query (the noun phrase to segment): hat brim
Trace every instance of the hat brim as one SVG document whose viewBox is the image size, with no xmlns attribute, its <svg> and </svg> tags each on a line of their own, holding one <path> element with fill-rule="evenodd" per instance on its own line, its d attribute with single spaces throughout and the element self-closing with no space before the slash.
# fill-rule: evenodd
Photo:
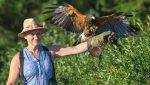
<svg viewBox="0 0 150 85">
<path fill-rule="evenodd" d="M 31 33 L 34 33 L 38 31 L 41 31 L 41 33 L 44 33 L 45 29 L 46 28 L 37 28 L 39 29 L 34 29 L 22 32 L 18 34 L 19 39 L 20 38 L 23 38 L 27 35 Z"/>
</svg>

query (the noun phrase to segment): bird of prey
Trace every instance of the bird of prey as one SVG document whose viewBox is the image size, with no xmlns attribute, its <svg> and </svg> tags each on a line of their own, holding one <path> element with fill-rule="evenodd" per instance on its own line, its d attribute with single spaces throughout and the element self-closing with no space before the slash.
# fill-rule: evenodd
<svg viewBox="0 0 150 85">
<path fill-rule="evenodd" d="M 53 17 L 46 19 L 49 20 L 51 24 L 58 26 L 61 28 L 66 30 L 67 31 L 75 33 L 81 33 L 78 38 L 75 44 L 78 44 L 85 41 L 91 37 L 102 33 L 106 31 L 111 31 L 112 33 L 112 35 L 110 36 L 108 36 L 107 41 L 106 43 L 110 42 L 114 43 L 112 42 L 119 40 L 117 39 L 127 37 L 129 36 L 136 35 L 139 30 L 140 29 L 136 27 L 130 23 L 127 19 L 127 17 L 129 17 L 132 15 L 128 15 L 124 13 L 113 13 L 113 14 L 100 17 L 94 17 L 94 16 L 90 14 L 86 15 L 82 14 L 76 9 L 71 5 L 66 3 L 61 4 L 63 5 L 59 5 L 49 6 L 44 9 L 43 13 L 48 13 Z M 89 49 L 89 51 L 92 55 L 99 56 L 101 53 L 102 48 L 96 47 L 95 48 Z M 117 44 L 116 41 L 115 44 Z"/>
</svg>

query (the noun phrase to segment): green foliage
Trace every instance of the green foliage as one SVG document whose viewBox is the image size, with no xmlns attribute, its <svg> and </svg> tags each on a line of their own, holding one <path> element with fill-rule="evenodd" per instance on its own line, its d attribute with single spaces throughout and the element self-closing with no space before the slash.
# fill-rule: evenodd
<svg viewBox="0 0 150 85">
<path fill-rule="evenodd" d="M 146 20 L 144 21 L 148 23 L 144 24 L 140 19 L 135 16 L 131 21 L 135 24 L 139 25 L 140 26 L 142 31 L 139 36 L 133 37 L 131 37 L 124 39 L 119 40 L 119 44 L 123 45 L 122 52 L 115 46 L 109 45 L 106 46 L 102 57 L 100 61 L 98 58 L 92 58 L 94 57 L 84 54 L 74 55 L 68 56 L 64 58 L 59 59 L 55 59 L 55 63 L 57 76 L 58 81 L 60 85 L 72 84 L 75 85 L 77 84 L 82 85 L 99 85 L 103 84 L 110 85 L 108 84 L 115 85 L 123 85 L 121 84 L 129 85 L 127 84 L 135 85 L 139 84 L 140 85 L 145 85 L 149 83 L 150 75 L 150 71 L 149 73 L 150 67 L 150 61 L 149 63 L 150 57 L 150 41 L 149 36 L 150 38 L 149 31 L 150 33 L 149 27 L 150 27 L 148 22 L 149 22 L 148 15 Z M 43 41 L 48 45 L 53 43 L 60 44 L 67 46 L 72 44 L 74 40 L 71 36 L 73 35 L 61 30 L 57 30 L 57 29 L 53 27 L 49 27 L 49 28 L 45 36 Z"/>
<path fill-rule="evenodd" d="M 150 37 L 150 15 L 145 13 L 145 11 L 150 9 L 146 7 L 144 3 L 149 3 L 149 1 L 143 0 L 133 0 L 135 1 L 129 0 L 93 0 L 95 1 L 89 0 L 50 0 L 37 0 L 35 3 L 35 0 L 26 1 L 26 0 L 15 1 L 7 0 L 0 0 L 0 11 L 1 9 L 0 16 L 0 56 L 0 85 L 4 85 L 8 77 L 9 67 L 12 58 L 20 49 L 24 47 L 24 43 L 23 45 L 22 42 L 18 42 L 17 38 L 14 38 L 18 32 L 22 27 L 22 23 L 23 19 L 29 17 L 36 16 L 40 17 L 41 21 L 43 21 L 50 15 L 44 15 L 40 14 L 41 9 L 51 4 L 57 3 L 68 2 L 73 5 L 79 10 L 83 13 L 94 13 L 98 16 L 104 15 L 109 13 L 122 11 L 124 12 L 131 13 L 135 16 L 130 19 L 133 24 L 140 26 L 141 30 L 140 34 L 137 36 L 119 40 L 119 43 L 124 46 L 121 51 L 115 46 L 111 45 L 107 45 L 104 50 L 102 57 L 96 58 L 91 56 L 86 53 L 75 55 L 67 56 L 63 58 L 55 58 L 56 75 L 59 85 L 78 85 L 76 84 L 83 85 L 149 85 L 150 83 Z M 67 32 L 57 27 L 48 24 L 48 28 L 46 32 L 43 37 L 42 43 L 46 45 L 50 45 L 57 44 L 61 45 L 65 47 L 67 46 L 71 46 L 75 41 L 74 37 L 76 37 L 76 35 L 72 33 Z M 36 13 L 31 11 L 27 9 L 29 4 L 33 4 L 33 7 L 29 8 L 35 10 L 40 10 Z"/>
</svg>

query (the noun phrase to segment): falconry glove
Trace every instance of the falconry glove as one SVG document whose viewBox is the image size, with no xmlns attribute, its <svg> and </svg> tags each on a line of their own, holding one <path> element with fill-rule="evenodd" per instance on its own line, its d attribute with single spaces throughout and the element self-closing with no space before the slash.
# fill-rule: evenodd
<svg viewBox="0 0 150 85">
<path fill-rule="evenodd" d="M 100 47 L 107 43 L 108 43 L 109 39 L 108 41 L 109 36 L 113 33 L 111 31 L 108 31 L 104 32 L 96 36 L 92 37 L 89 39 L 88 39 L 87 43 L 88 41 L 88 49 L 96 47 Z"/>
</svg>

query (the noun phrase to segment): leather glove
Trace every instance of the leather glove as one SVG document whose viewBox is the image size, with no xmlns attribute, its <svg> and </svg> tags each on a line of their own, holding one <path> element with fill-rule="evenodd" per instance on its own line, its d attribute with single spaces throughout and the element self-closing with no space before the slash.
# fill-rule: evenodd
<svg viewBox="0 0 150 85">
<path fill-rule="evenodd" d="M 88 41 L 88 46 L 89 50 L 91 48 L 97 47 L 100 47 L 104 45 L 109 42 L 109 38 L 111 34 L 112 36 L 112 32 L 111 31 L 108 31 L 104 32 L 89 39 L 88 39 L 87 43 Z"/>
</svg>

